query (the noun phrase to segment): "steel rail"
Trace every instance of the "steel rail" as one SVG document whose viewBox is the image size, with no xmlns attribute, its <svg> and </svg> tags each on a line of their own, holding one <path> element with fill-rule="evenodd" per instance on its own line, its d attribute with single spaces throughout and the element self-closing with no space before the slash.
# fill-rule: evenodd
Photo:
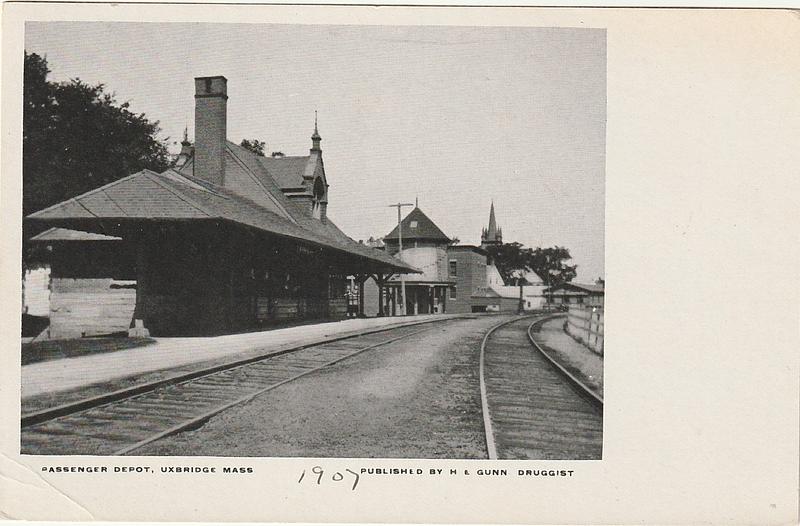
<svg viewBox="0 0 800 526">
<path fill-rule="evenodd" d="M 93 397 L 86 398 L 38 411 L 22 415 L 20 421 L 22 429 L 86 410 L 101 407 L 154 391 L 160 388 L 183 383 L 271 358 L 295 352 L 336 342 L 400 328 L 452 320 L 460 318 L 431 319 L 366 330 L 276 351 L 271 351 L 244 359 L 239 359 L 186 373 L 121 389 Z"/>
<path fill-rule="evenodd" d="M 533 346 L 557 372 L 563 376 L 574 390 L 594 407 L 602 411 L 603 407 L 603 398 L 572 374 L 540 346 L 535 340 L 532 334 L 532 329 L 536 324 L 544 322 L 558 316 L 552 316 L 544 319 L 534 321 L 528 328 L 526 332 L 530 341 Z"/>
<path fill-rule="evenodd" d="M 126 455 L 151 443 L 190 428 L 201 425 L 214 416 L 234 406 L 247 402 L 264 393 L 330 366 L 353 357 L 369 350 L 395 342 L 402 339 L 432 330 L 432 328 L 425 328 L 420 330 L 370 345 L 306 371 L 289 378 L 270 385 L 201 414 L 193 418 L 144 439 L 134 444 L 111 453 L 116 456 Z M 245 364 L 239 367 L 245 367 L 251 364 Z"/>
<path fill-rule="evenodd" d="M 485 377 L 485 349 L 489 338 L 494 331 L 504 326 L 534 315 L 516 317 L 502 322 L 490 328 L 485 334 L 480 347 L 479 366 L 479 378 L 481 401 L 485 440 L 488 458 L 494 460 L 498 459 L 494 434 L 490 414 Z"/>
<path fill-rule="evenodd" d="M 580 395 L 584 396 L 596 408 L 598 403 L 602 411 L 602 399 L 560 365 L 541 348 L 534 340 L 531 333 L 533 327 L 537 324 L 561 316 L 561 314 L 550 315 L 534 314 L 536 315 L 520 316 L 502 322 L 490 328 L 485 334 L 480 347 L 479 368 L 479 378 L 484 432 L 488 459 L 497 460 L 498 456 L 494 429 L 491 418 L 491 411 L 489 407 L 488 396 L 485 375 L 485 362 L 486 346 L 491 336 L 496 330 L 529 317 L 541 316 L 529 325 L 526 332 L 531 343 L 538 352 L 542 354 L 553 367 L 568 380 L 568 384 Z"/>
</svg>

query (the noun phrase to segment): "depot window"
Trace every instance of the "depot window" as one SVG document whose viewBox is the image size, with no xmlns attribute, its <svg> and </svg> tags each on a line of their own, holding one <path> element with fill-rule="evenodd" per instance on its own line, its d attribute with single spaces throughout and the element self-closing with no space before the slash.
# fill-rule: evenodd
<svg viewBox="0 0 800 526">
<path fill-rule="evenodd" d="M 457 299 L 457 287 L 455 286 L 451 286 L 449 290 L 449 299 L 453 300 Z"/>
<path fill-rule="evenodd" d="M 449 263 L 449 275 L 452 276 L 457 276 L 457 261 L 455 260 L 450 260 Z"/>
</svg>

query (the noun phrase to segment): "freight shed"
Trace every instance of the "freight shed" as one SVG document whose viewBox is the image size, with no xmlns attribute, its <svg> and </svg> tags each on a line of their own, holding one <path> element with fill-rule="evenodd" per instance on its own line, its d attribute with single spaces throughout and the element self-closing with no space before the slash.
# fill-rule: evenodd
<svg viewBox="0 0 800 526">
<path fill-rule="evenodd" d="M 152 335 L 198 335 L 247 330 L 286 320 L 336 318 L 345 317 L 347 276 L 374 276 L 381 280 L 398 273 L 418 273 L 416 268 L 383 252 L 354 242 L 327 218 L 328 185 L 322 160 L 321 139 L 315 124 L 310 155 L 293 157 L 261 157 L 227 140 L 227 81 L 224 77 L 195 78 L 195 142 L 193 146 L 185 138 L 179 164 L 161 174 L 145 170 L 27 216 L 28 222 L 120 239 L 74 243 L 53 268 L 53 280 L 74 280 L 70 286 L 76 290 L 100 278 L 110 291 L 114 280 L 121 280 L 135 292 L 134 306 L 127 326 L 140 319 Z M 80 335 L 88 319 L 77 316 L 50 323 L 66 327 L 61 334 Z M 90 302 L 93 293 L 81 292 L 76 292 L 75 301 Z M 108 265 L 85 265 L 86 260 L 108 261 Z M 108 333 L 117 328 L 116 321 L 107 325 Z M 127 305 L 111 317 L 121 316 Z"/>
</svg>

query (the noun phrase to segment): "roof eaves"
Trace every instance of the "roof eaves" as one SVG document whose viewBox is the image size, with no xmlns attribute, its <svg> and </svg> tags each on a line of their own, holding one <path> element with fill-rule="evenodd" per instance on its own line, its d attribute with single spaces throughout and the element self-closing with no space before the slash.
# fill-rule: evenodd
<svg viewBox="0 0 800 526">
<path fill-rule="evenodd" d="M 87 197 L 95 194 L 99 192 L 103 192 L 107 189 L 128 180 L 140 175 L 149 170 L 142 170 L 140 171 L 107 184 L 84 193 L 70 198 L 28 215 L 27 218 L 36 219 L 46 212 L 57 209 L 58 208 L 69 202 L 74 202 L 85 208 L 86 207 L 77 202 L 77 199 Z"/>
<path fill-rule="evenodd" d="M 122 237 L 113 236 L 58 227 L 52 227 L 30 238 L 29 241 L 34 242 L 55 242 L 84 241 L 121 241 Z"/>
</svg>

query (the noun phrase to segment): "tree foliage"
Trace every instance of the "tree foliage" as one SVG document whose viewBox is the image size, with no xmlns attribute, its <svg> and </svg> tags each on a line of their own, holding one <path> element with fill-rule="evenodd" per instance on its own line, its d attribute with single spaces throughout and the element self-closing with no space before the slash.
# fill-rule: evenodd
<svg viewBox="0 0 800 526">
<path fill-rule="evenodd" d="M 149 121 L 144 114 L 131 113 L 128 102 L 119 104 L 103 84 L 90 85 L 77 78 L 63 82 L 52 82 L 47 79 L 50 72 L 46 58 L 25 52 L 24 69 L 23 152 L 23 211 L 25 215 L 70 198 L 144 169 L 163 171 L 169 166 L 170 159 L 165 140 L 158 140 L 160 129 L 158 123 Z"/>
<path fill-rule="evenodd" d="M 259 156 L 264 157 L 266 145 L 264 141 L 260 141 L 257 139 L 247 140 L 249 139 L 243 139 L 239 145 Z"/>
<path fill-rule="evenodd" d="M 526 248 L 522 244 L 515 242 L 486 247 L 491 261 L 494 263 L 505 283 L 513 285 L 522 285 L 529 284 L 529 280 L 525 280 L 524 273 L 533 272 L 548 286 L 554 286 L 570 281 L 575 278 L 577 265 L 566 265 L 571 258 L 568 248 L 558 246 L 546 248 Z"/>
<path fill-rule="evenodd" d="M 27 215 L 145 169 L 161 172 L 169 166 L 170 158 L 166 141 L 157 137 L 160 131 L 158 123 L 149 121 L 144 114 L 131 113 L 128 102 L 119 104 L 103 84 L 90 85 L 76 78 L 65 82 L 48 81 L 49 68 L 46 58 L 25 52 L 24 63 L 23 110 L 23 214 Z M 44 258 L 46 253 L 34 250 L 27 240 L 43 228 L 25 223 L 23 227 L 23 269 L 32 261 Z"/>
</svg>

